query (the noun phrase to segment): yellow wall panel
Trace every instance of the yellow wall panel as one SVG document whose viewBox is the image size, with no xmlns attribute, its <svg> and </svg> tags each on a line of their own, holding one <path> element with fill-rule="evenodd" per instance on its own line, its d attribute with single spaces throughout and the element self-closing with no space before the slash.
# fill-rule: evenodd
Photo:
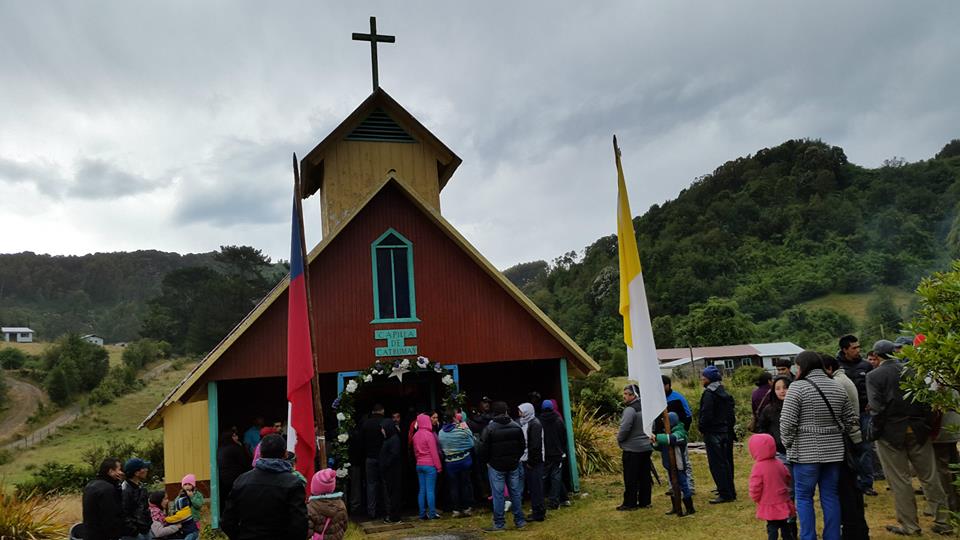
<svg viewBox="0 0 960 540">
<path fill-rule="evenodd" d="M 208 409 L 208 402 L 204 400 L 186 404 L 174 403 L 165 410 L 163 431 L 164 441 L 165 483 L 178 483 L 183 476 L 189 473 L 195 474 L 198 480 L 210 480 L 210 463 Z"/>
</svg>

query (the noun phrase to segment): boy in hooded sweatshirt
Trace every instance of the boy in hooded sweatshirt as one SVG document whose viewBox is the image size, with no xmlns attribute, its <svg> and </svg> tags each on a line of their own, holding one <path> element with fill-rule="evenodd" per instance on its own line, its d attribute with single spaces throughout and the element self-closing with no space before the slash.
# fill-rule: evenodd
<svg viewBox="0 0 960 540">
<path fill-rule="evenodd" d="M 687 437 L 686 429 L 676 412 L 669 412 L 668 417 L 670 425 L 670 435 L 664 432 L 664 425 L 660 424 L 659 431 L 652 440 L 654 446 L 660 450 L 663 466 L 667 471 L 671 471 L 670 456 L 669 452 L 674 452 L 676 463 L 676 470 L 677 480 L 682 496 L 687 515 L 695 513 L 690 484 L 686 473 Z M 672 510 L 666 514 L 675 514 Z"/>
<path fill-rule="evenodd" d="M 796 516 L 796 509 L 790 495 L 789 485 L 792 479 L 785 465 L 775 458 L 776 450 L 776 443 L 770 434 L 755 434 L 748 440 L 748 448 L 755 462 L 752 468 L 749 483 L 749 495 L 757 503 L 756 517 L 767 522 L 768 540 L 778 540 L 778 531 L 782 540 L 796 540 L 796 530 L 788 520 Z"/>
<path fill-rule="evenodd" d="M 530 494 L 531 507 L 532 513 L 526 517 L 528 521 L 545 521 L 546 510 L 543 481 L 545 454 L 543 439 L 544 435 L 544 430 L 540 422 L 535 415 L 535 409 L 532 403 L 522 403 L 518 408 L 520 416 L 519 422 L 525 438 L 526 446 L 521 461 L 524 481 Z"/>
<path fill-rule="evenodd" d="M 307 506 L 308 528 L 307 540 L 340 540 L 344 537 L 347 527 L 347 513 L 346 506 L 342 499 L 342 492 L 334 492 L 336 485 L 336 474 L 334 470 L 327 468 L 315 473 L 311 481 L 311 495 L 308 500 Z"/>
<path fill-rule="evenodd" d="M 431 417 L 425 414 L 418 414 L 417 419 L 417 430 L 412 439 L 419 486 L 418 500 L 419 514 L 420 519 L 438 519 L 435 501 L 435 485 L 438 473 L 442 470 L 437 441 L 437 435 L 433 433 Z"/>
<path fill-rule="evenodd" d="M 460 421 L 452 414 L 448 413 L 444 417 L 443 424 L 438 436 L 439 442 L 446 468 L 453 517 L 469 517 L 472 513 L 472 485 L 470 479 L 473 463 L 471 452 L 475 443 L 472 433 L 467 425 Z"/>
</svg>

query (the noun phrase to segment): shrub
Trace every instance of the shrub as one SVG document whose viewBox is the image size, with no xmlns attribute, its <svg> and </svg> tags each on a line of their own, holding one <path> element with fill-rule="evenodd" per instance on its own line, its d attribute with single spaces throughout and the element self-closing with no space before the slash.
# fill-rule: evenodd
<svg viewBox="0 0 960 540">
<path fill-rule="evenodd" d="M 28 359 L 28 355 L 19 349 L 11 347 L 0 349 L 0 368 L 7 369 L 19 369 L 24 366 Z"/>
<path fill-rule="evenodd" d="M 169 353 L 169 345 L 165 342 L 148 339 L 140 339 L 127 345 L 123 352 L 122 357 L 123 363 L 130 368 L 140 368 L 154 362 Z"/>
<path fill-rule="evenodd" d="M 11 462 L 13 458 L 12 453 L 8 450 L 0 450 L 0 466 Z"/>
<path fill-rule="evenodd" d="M 96 470 L 104 459 L 114 456 L 124 462 L 131 457 L 138 457 L 151 462 L 151 467 L 147 483 L 162 482 L 164 475 L 164 465 L 163 444 L 161 439 L 144 441 L 137 443 L 129 440 L 118 439 L 109 441 L 105 444 L 88 448 L 82 452 L 80 457 L 84 464 L 92 470 Z"/>
<path fill-rule="evenodd" d="M 18 491 L 10 492 L 3 483 L 0 483 L 0 538 L 15 540 L 43 540 L 65 537 L 65 527 L 59 524 L 60 512 L 54 505 L 55 501 L 36 492 L 24 493 Z"/>
<path fill-rule="evenodd" d="M 610 473 L 619 471 L 615 450 L 616 438 L 616 431 L 614 427 L 605 423 L 596 409 L 590 409 L 581 401 L 575 407 L 572 419 L 578 470 L 581 475 L 586 476 L 595 473 Z"/>
<path fill-rule="evenodd" d="M 586 377 L 571 379 L 572 398 L 576 405 L 582 404 L 589 410 L 594 410 L 599 417 L 607 417 L 619 413 L 622 409 L 620 395 L 610 382 L 609 377 L 602 372 L 594 372 Z"/>
<path fill-rule="evenodd" d="M 99 405 L 111 403 L 117 397 L 137 390 L 142 387 L 142 383 L 136 377 L 136 368 L 132 367 L 128 365 L 111 367 L 107 375 L 95 389 L 91 393 L 88 399 L 90 404 Z"/>
<path fill-rule="evenodd" d="M 31 477 L 23 482 L 15 484 L 17 496 L 27 497 L 34 493 L 46 496 L 53 494 L 71 493 L 80 491 L 94 476 L 94 470 L 84 465 L 63 464 L 56 462 L 46 462 L 32 472 Z"/>
<path fill-rule="evenodd" d="M 743 366 L 734 370 L 731 380 L 732 384 L 739 386 L 746 386 L 755 387 L 756 379 L 765 371 L 764 368 L 757 366 Z"/>
</svg>

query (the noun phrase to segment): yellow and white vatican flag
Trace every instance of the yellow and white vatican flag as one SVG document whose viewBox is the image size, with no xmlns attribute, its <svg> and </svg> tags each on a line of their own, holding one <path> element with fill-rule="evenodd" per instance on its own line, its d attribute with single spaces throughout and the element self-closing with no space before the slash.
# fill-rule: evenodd
<svg viewBox="0 0 960 540">
<path fill-rule="evenodd" d="M 651 434 L 653 421 L 666 409 L 666 402 L 653 335 L 651 322 L 629 202 L 622 168 L 620 151 L 615 136 L 613 141 L 618 178 L 617 230 L 620 276 L 620 303 L 619 308 L 624 324 L 623 333 L 627 351 L 628 378 L 639 384 L 643 423 L 646 432 Z"/>
</svg>

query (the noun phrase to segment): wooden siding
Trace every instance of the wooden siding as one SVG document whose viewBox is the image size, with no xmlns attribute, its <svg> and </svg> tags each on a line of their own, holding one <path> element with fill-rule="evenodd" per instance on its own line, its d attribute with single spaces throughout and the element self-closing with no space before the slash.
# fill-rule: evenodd
<svg viewBox="0 0 960 540">
<path fill-rule="evenodd" d="M 375 329 L 416 328 L 419 336 L 406 344 L 419 346 L 419 353 L 436 360 L 460 365 L 523 360 L 555 359 L 570 356 L 564 346 L 477 264 L 404 196 L 395 185 L 384 188 L 310 265 L 311 284 L 319 344 L 321 371 L 327 373 L 363 369 L 375 361 L 374 348 L 387 343 L 373 339 Z M 370 324 L 373 314 L 370 244 L 391 226 L 413 242 L 414 266 L 418 323 Z M 285 376 L 286 324 L 286 292 L 283 292 L 210 369 L 200 381 Z"/>
<path fill-rule="evenodd" d="M 164 450 L 165 482 L 169 484 L 178 483 L 183 476 L 189 473 L 195 474 L 198 480 L 210 480 L 209 446 L 210 442 L 208 423 L 208 402 L 204 400 L 185 404 L 173 403 L 164 411 Z"/>
<path fill-rule="evenodd" d="M 393 169 L 426 201 L 439 212 L 440 208 L 437 156 L 430 148 L 421 143 L 403 143 L 340 141 L 328 150 L 323 163 L 325 179 L 320 194 L 322 229 L 325 236 L 347 220 L 381 183 L 388 172 Z"/>
</svg>

